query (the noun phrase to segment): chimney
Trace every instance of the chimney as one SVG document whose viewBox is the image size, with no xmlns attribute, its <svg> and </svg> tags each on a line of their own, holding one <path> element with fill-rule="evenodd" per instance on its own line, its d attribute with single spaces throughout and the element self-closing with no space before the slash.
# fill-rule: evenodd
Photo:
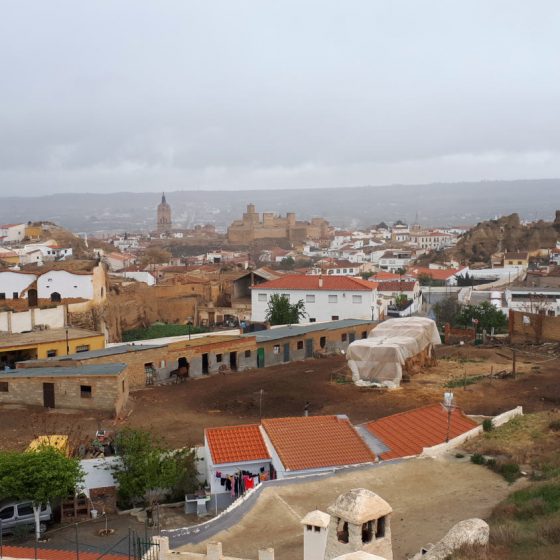
<svg viewBox="0 0 560 560">
<path fill-rule="evenodd" d="M 320 289 L 321 288 L 323 287 L 323 280 L 322 276 L 319 276 L 319 281 L 318 285 Z"/>
<path fill-rule="evenodd" d="M 272 548 L 268 548 L 266 549 L 262 549 L 258 551 L 258 560 L 274 560 L 274 549 Z"/>
<path fill-rule="evenodd" d="M 211 542 L 207 544 L 207 560 L 223 560 L 222 549 L 222 542 Z"/>
</svg>

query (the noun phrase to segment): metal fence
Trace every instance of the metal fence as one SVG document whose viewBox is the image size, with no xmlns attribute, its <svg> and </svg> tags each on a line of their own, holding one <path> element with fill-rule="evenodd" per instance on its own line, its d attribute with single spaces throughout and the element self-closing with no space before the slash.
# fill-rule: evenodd
<svg viewBox="0 0 560 560">
<path fill-rule="evenodd" d="M 88 543 L 80 534 L 81 526 L 85 524 L 91 529 L 89 522 L 76 523 L 70 526 L 64 526 L 45 533 L 44 537 L 51 537 L 62 530 L 70 533 L 72 526 L 74 530 L 71 534 L 65 534 L 63 545 L 57 544 L 49 544 L 49 540 L 35 540 L 31 543 L 28 538 L 22 542 L 17 539 L 17 535 L 7 539 L 2 530 L 2 521 L 0 518 L 0 559 L 12 556 L 11 552 L 12 548 L 17 548 L 19 557 L 22 547 L 26 550 L 30 559 L 39 560 L 46 557 L 46 551 L 52 559 L 52 550 L 64 550 L 67 560 L 101 560 L 117 556 L 129 560 L 160 560 L 160 546 L 150 533 L 147 524 L 141 532 L 128 527 L 127 533 L 107 547 L 103 547 L 92 544 L 90 538 Z"/>
</svg>

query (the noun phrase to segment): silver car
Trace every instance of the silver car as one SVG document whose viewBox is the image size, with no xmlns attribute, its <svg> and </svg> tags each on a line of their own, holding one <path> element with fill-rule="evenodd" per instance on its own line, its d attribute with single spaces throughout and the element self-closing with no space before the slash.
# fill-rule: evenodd
<svg viewBox="0 0 560 560">
<path fill-rule="evenodd" d="M 13 533 L 16 527 L 21 526 L 29 526 L 29 530 L 34 530 L 35 520 L 32 503 L 31 501 L 25 501 L 17 502 L 13 501 L 11 502 L 0 502 L 0 524 L 2 533 Z M 52 521 L 52 510 L 50 505 L 42 505 L 40 512 L 40 533 L 46 532 L 47 524 Z"/>
</svg>

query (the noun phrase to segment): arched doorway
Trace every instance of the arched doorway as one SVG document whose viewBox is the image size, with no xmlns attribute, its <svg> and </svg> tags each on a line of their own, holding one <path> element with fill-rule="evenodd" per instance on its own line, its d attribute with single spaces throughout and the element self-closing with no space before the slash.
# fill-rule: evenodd
<svg viewBox="0 0 560 560">
<path fill-rule="evenodd" d="M 60 293 L 56 292 L 52 292 L 50 298 L 52 303 L 53 302 L 61 302 L 61 297 Z"/>
<path fill-rule="evenodd" d="M 38 305 L 38 293 L 36 289 L 32 289 L 28 290 L 28 303 L 29 307 L 34 307 Z"/>
</svg>

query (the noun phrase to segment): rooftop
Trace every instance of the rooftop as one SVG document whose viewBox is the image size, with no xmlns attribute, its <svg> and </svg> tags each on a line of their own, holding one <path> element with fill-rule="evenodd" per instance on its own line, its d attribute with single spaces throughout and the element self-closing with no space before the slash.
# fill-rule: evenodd
<svg viewBox="0 0 560 560">
<path fill-rule="evenodd" d="M 324 528 L 327 528 L 330 522 L 330 515 L 326 513 L 319 510 L 315 510 L 306 514 L 301 521 L 301 525 L 311 525 Z"/>
<path fill-rule="evenodd" d="M 375 456 L 360 437 L 351 424 L 346 416 L 333 416 L 318 416 L 266 419 L 262 420 L 262 425 L 286 470 L 293 471 L 348 465 L 368 463 L 375 461 Z"/>
<path fill-rule="evenodd" d="M 0 379 L 19 377 L 20 378 L 43 377 L 73 377 L 110 376 L 119 374 L 128 366 L 123 363 L 109 363 L 105 364 L 99 364 L 86 366 L 64 367 L 52 367 L 22 368 L 0 372 Z"/>
<path fill-rule="evenodd" d="M 51 329 L 28 332 L 11 334 L 3 332 L 0 339 L 0 348 L 16 346 L 32 346 L 38 344 L 65 340 L 67 335 L 69 340 L 73 340 L 92 337 L 103 336 L 102 333 L 72 327 L 67 329 L 62 328 L 58 329 Z"/>
<path fill-rule="evenodd" d="M 448 412 L 440 403 L 389 416 L 364 424 L 365 428 L 376 438 L 380 440 L 389 450 L 381 454 L 380 458 L 385 460 L 411 456 L 420 454 L 424 448 L 444 443 L 446 439 L 448 426 Z M 449 440 L 470 430 L 478 425 L 475 421 L 467 417 L 458 407 L 452 411 L 449 427 Z"/>
<path fill-rule="evenodd" d="M 353 319 L 342 319 L 344 320 L 314 323 L 303 325 L 295 325 L 276 327 L 269 329 L 245 334 L 241 336 L 247 337 L 254 336 L 257 343 L 276 340 L 294 336 L 302 336 L 308 333 L 324 330 L 332 330 L 370 325 L 372 322 L 369 320 Z"/>
<path fill-rule="evenodd" d="M 166 345 L 155 345 L 133 344 L 128 343 L 121 346 L 114 346 L 101 349 L 61 356 L 52 357 L 39 360 L 30 360 L 19 363 L 21 363 L 30 365 L 38 361 L 42 362 L 46 361 L 51 362 L 69 361 L 78 360 L 84 360 L 102 357 L 114 356 L 124 354 L 131 352 L 136 352 L 160 348 L 164 348 Z"/>
<path fill-rule="evenodd" d="M 319 290 L 330 291 L 371 291 L 376 288 L 376 284 L 362 279 L 346 276 L 297 275 L 291 274 L 277 279 L 262 283 L 252 288 L 261 290 L 266 289 L 306 290 L 313 291 Z"/>
<path fill-rule="evenodd" d="M 407 274 L 417 277 L 421 276 L 430 276 L 434 280 L 446 280 L 457 274 L 462 272 L 463 268 L 459 269 L 432 269 L 424 267 L 412 267 L 407 270 Z"/>
<path fill-rule="evenodd" d="M 214 465 L 222 464 L 243 462 L 270 459 L 269 454 L 258 425 L 243 425 L 214 428 L 205 428 L 205 434 Z"/>
<path fill-rule="evenodd" d="M 378 283 L 378 292 L 392 292 L 413 291 L 416 285 L 417 281 L 400 281 L 387 281 Z"/>
</svg>

